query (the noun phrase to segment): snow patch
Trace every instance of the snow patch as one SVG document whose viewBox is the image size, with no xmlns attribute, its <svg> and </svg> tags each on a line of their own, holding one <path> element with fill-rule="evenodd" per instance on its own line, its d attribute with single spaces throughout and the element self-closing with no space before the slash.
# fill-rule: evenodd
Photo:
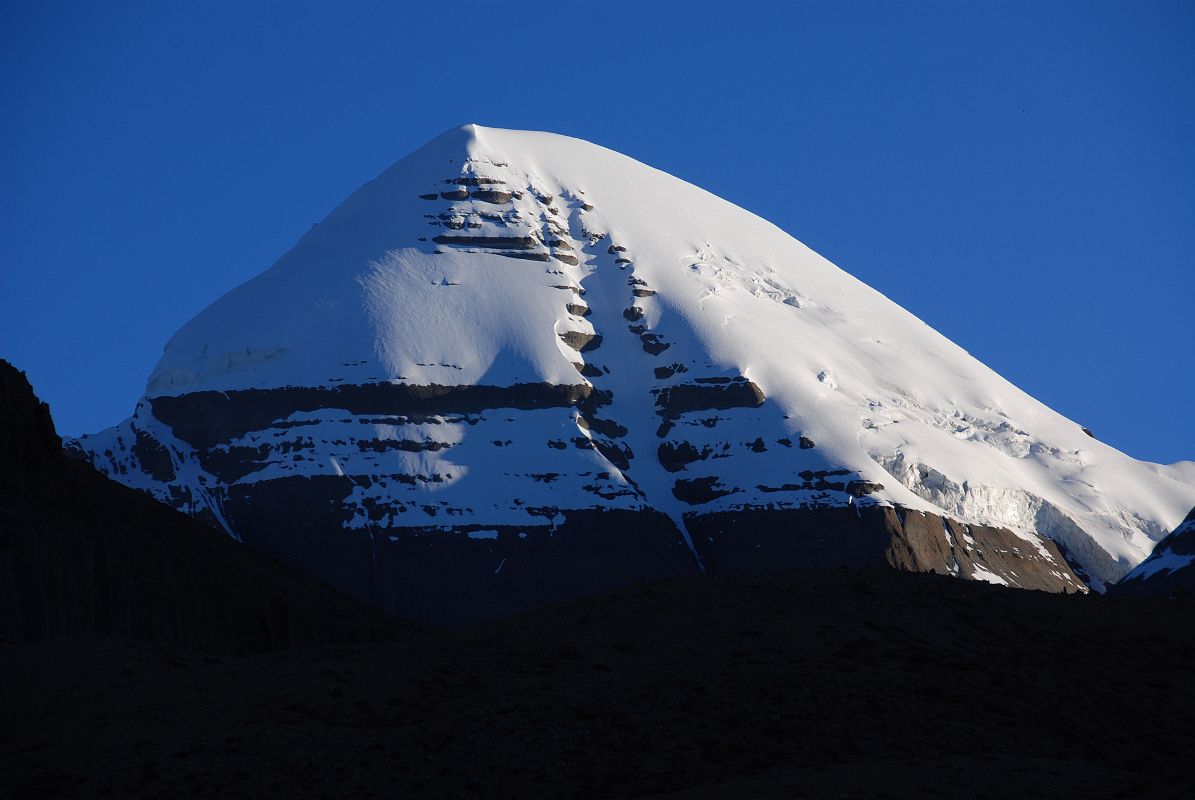
<svg viewBox="0 0 1195 800">
<path fill-rule="evenodd" d="M 499 535 L 498 530 L 477 530 L 466 533 L 469 539 L 497 539 Z"/>
</svg>

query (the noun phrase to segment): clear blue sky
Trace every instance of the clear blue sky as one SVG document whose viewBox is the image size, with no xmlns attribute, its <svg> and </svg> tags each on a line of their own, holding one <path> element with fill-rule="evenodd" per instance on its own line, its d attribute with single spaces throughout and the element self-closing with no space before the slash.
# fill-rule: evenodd
<svg viewBox="0 0 1195 800">
<path fill-rule="evenodd" d="M 461 123 L 548 130 L 586 138 L 682 177 L 760 214 L 900 303 L 1024 389 L 1135 457 L 1165 462 L 1195 458 L 1195 6 L 1190 2 L 701 3 L 529 2 L 476 3 L 76 2 L 6 0 L 0 13 L 0 355 L 26 370 L 65 434 L 98 430 L 129 415 L 168 336 L 203 306 L 268 266 L 353 189 L 435 134 Z"/>
</svg>

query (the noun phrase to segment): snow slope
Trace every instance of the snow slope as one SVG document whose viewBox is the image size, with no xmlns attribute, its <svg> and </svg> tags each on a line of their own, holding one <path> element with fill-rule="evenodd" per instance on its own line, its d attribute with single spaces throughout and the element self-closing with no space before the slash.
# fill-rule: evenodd
<svg viewBox="0 0 1195 800">
<path fill-rule="evenodd" d="M 221 517 L 217 485 L 247 485 L 287 476 L 337 476 L 353 482 L 345 527 L 384 529 L 417 524 L 521 525 L 559 509 L 593 506 L 660 510 L 681 524 L 687 513 L 775 506 L 880 504 L 1011 529 L 1034 551 L 1040 534 L 1061 544 L 1097 588 L 1126 574 L 1195 504 L 1195 462 L 1161 465 L 1131 459 L 1027 395 L 912 315 L 766 221 L 695 186 L 594 144 L 560 135 L 467 126 L 448 131 L 359 189 L 266 271 L 218 300 L 175 333 L 147 384 L 146 398 L 131 421 L 75 443 L 115 478 Z M 349 408 L 298 408 L 266 425 L 197 446 L 165 411 L 171 399 L 292 387 L 375 386 L 589 387 L 604 400 L 588 412 L 545 407 L 387 420 Z M 698 377 L 704 386 L 757 387 L 764 400 L 732 404 L 703 418 L 661 412 L 661 391 Z M 221 475 L 208 463 L 217 454 L 254 454 L 249 472 Z M 297 435 L 302 457 L 260 456 L 279 441 Z M 826 478 L 837 470 L 867 490 L 855 493 Z M 675 471 L 663 465 L 668 448 L 691 460 Z M 158 442 L 172 469 L 149 473 Z M 595 430 L 592 420 L 615 422 L 622 434 Z M 418 476 L 389 484 L 378 475 Z M 817 472 L 821 483 L 791 476 Z M 385 515 L 368 510 L 390 502 Z"/>
</svg>

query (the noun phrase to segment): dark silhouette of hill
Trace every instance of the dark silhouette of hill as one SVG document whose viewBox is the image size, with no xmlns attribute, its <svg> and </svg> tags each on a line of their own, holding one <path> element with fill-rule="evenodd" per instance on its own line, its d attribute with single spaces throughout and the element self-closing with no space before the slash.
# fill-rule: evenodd
<svg viewBox="0 0 1195 800">
<path fill-rule="evenodd" d="M 0 639 L 20 641 L 79 631 L 150 640 L 225 654 L 253 652 L 296 645 L 393 638 L 415 630 L 239 544 L 136 491 L 108 480 L 89 466 L 64 458 L 47 406 L 37 400 L 23 373 L 0 359 Z"/>
<path fill-rule="evenodd" d="M 968 583 L 932 575 L 837 570 L 752 578 L 696 579 L 646 585 L 472 628 L 404 642 L 311 647 L 227 659 L 90 635 L 59 638 L 0 649 L 0 684 L 7 689 L 0 740 L 0 777 L 21 797 L 649 797 L 1180 797 L 1189 789 L 1189 749 L 1195 733 L 1193 604 L 1185 600 L 1063 596 Z"/>
</svg>

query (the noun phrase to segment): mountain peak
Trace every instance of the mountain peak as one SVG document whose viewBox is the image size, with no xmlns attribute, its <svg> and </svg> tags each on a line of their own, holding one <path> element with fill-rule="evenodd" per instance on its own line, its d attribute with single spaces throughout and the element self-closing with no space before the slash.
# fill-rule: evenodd
<svg viewBox="0 0 1195 800">
<path fill-rule="evenodd" d="M 491 591 L 511 601 L 532 584 L 567 591 L 689 571 L 746 571 L 853 559 L 1059 591 L 1082 586 L 1057 548 L 1098 587 L 1129 571 L 1195 501 L 1195 469 L 1141 464 L 1084 434 L 1082 427 L 1035 401 L 906 311 L 764 220 L 681 180 L 592 143 L 548 133 L 465 125 L 442 134 L 361 187 L 270 268 L 213 303 L 174 334 L 131 421 L 76 445 L 104 456 L 111 474 L 172 501 L 204 507 L 230 534 L 253 541 L 284 520 L 305 528 L 304 540 L 392 549 L 400 572 L 430 556 L 419 548 L 438 542 L 437 554 L 461 547 L 460 559 L 442 566 L 454 581 L 470 569 L 480 597 Z M 155 441 L 168 456 L 146 461 L 121 449 L 120 441 Z M 295 540 L 262 545 L 330 570 L 327 552 L 298 557 Z M 816 524 L 841 531 L 831 551 L 815 533 L 792 534 Z M 579 577 L 600 552 L 600 576 Z M 317 504 L 300 525 L 291 511 Z M 562 546 L 562 567 L 546 566 Z"/>
</svg>

